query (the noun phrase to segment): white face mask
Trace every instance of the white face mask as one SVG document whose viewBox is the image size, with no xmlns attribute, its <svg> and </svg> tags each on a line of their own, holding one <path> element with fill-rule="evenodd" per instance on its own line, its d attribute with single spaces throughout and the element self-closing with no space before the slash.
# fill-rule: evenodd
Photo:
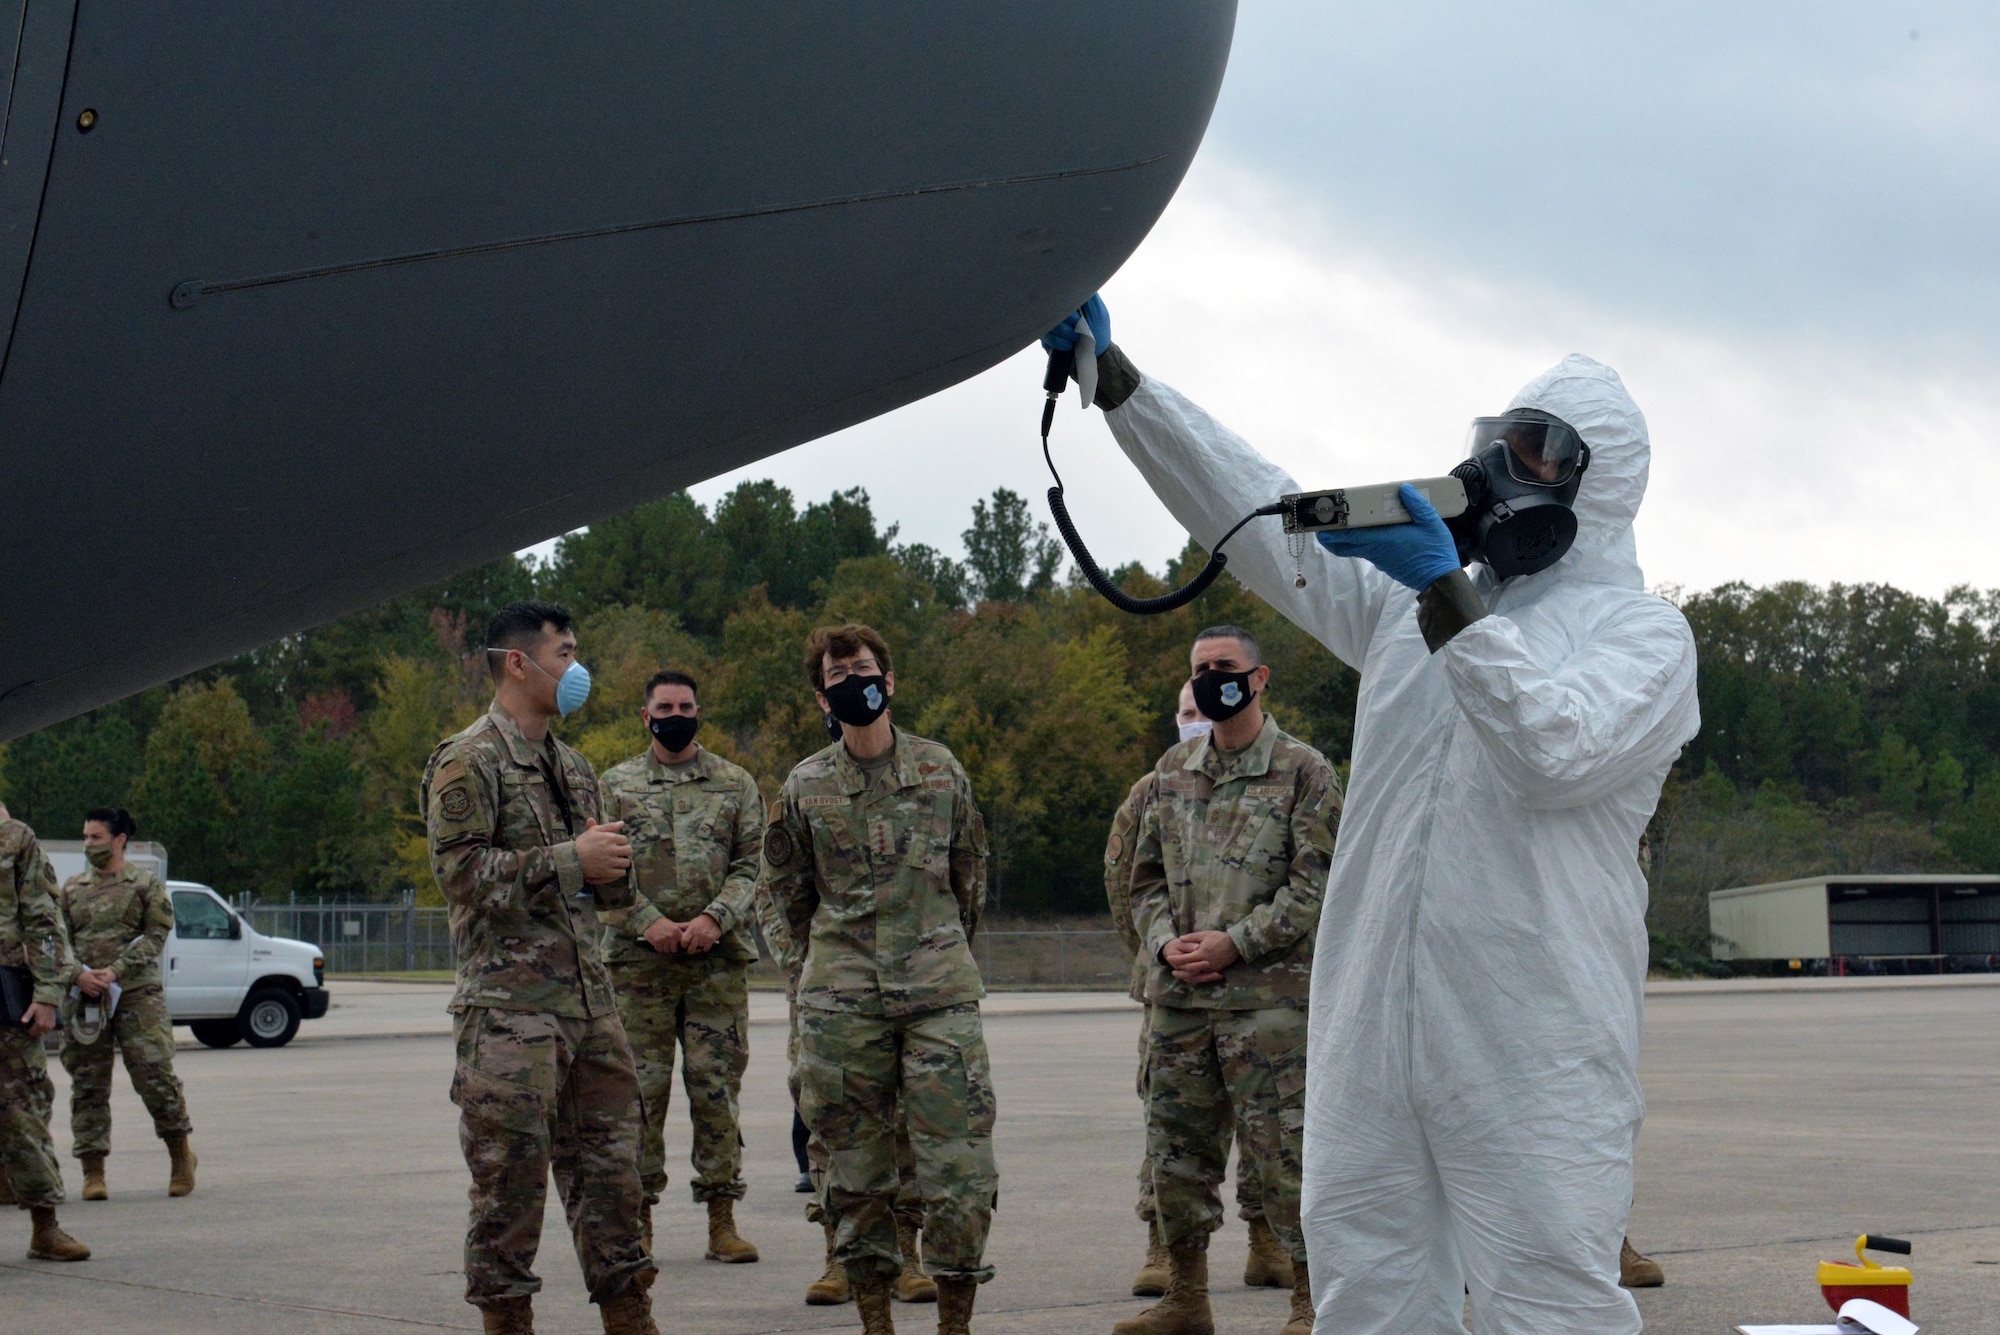
<svg viewBox="0 0 2000 1335">
<path fill-rule="evenodd" d="M 1194 722 L 1183 722 L 1178 724 L 1179 737 L 1182 743 L 1207 734 L 1213 729 L 1213 722 L 1205 719 Z"/>
</svg>

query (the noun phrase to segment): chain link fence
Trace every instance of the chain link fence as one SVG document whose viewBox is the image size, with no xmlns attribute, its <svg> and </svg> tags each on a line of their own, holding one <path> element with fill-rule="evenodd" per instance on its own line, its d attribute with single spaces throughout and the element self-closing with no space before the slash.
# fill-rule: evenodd
<svg viewBox="0 0 2000 1335">
<path fill-rule="evenodd" d="M 446 908 L 417 906 L 407 897 L 400 903 L 242 903 L 237 908 L 255 930 L 270 936 L 310 942 L 321 948 L 329 974 L 376 974 L 451 970 L 454 965 Z M 1132 957 L 1120 935 L 1112 930 L 979 931 L 972 949 L 988 987 L 1123 990 L 1128 983 Z M 762 982 L 783 981 L 766 949 L 751 975 Z"/>
</svg>

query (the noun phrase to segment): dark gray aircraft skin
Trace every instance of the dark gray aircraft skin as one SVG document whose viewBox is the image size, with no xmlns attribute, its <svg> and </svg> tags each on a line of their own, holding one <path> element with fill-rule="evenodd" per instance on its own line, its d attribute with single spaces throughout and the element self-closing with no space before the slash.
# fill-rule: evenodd
<svg viewBox="0 0 2000 1335">
<path fill-rule="evenodd" d="M 0 739 L 13 737 L 926 396 L 1011 355 L 1097 287 L 1135 249 L 1174 192 L 1202 137 L 1226 64 L 1235 4 L 1213 0 L 812 0 L 287 3 L 282 0 L 0 0 L 0 644 Z M 1039 385 L 1022 384 L 1023 449 L 1030 449 Z"/>
</svg>

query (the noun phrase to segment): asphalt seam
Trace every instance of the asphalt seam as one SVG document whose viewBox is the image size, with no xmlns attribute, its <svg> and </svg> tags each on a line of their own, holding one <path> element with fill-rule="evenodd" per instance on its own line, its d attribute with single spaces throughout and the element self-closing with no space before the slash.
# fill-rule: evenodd
<svg viewBox="0 0 2000 1335">
<path fill-rule="evenodd" d="M 360 1310 L 209 1291 L 106 1277 L 14 1263 L 0 1262 L 0 1268 L 43 1278 L 75 1280 L 81 1282 L 280 1309 L 360 1318 L 386 1323 L 416 1326 L 433 1329 L 478 1331 L 480 1327 L 459 1325 Z"/>
<path fill-rule="evenodd" d="M 1681 1249 L 1652 1249 L 1646 1254 L 1656 1256 L 1689 1256 L 1739 1250 L 1751 1250 L 1776 1246 L 1816 1243 L 1851 1243 L 1855 1235 L 1851 1234 L 1787 1238 L 1743 1243 Z M 1972 1231 L 1992 1230 L 2000 1227 L 1992 1222 L 1918 1230 L 1905 1230 L 1907 1237 L 1913 1239 Z"/>
</svg>

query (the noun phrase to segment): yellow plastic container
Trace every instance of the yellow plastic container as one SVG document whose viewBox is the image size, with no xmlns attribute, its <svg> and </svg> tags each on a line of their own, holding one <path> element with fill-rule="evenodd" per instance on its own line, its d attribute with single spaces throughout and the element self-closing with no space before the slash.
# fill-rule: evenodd
<svg viewBox="0 0 2000 1335">
<path fill-rule="evenodd" d="M 1823 1295 L 1837 1313 L 1842 1303 L 1857 1298 L 1869 1299 L 1907 1318 L 1909 1314 L 1909 1291 L 1914 1276 L 1908 1268 L 1881 1266 L 1865 1254 L 1870 1248 L 1908 1255 L 1912 1249 L 1908 1241 L 1865 1233 L 1856 1239 L 1855 1250 L 1858 1264 L 1822 1261 L 1818 1267 L 1817 1276 Z"/>
</svg>

